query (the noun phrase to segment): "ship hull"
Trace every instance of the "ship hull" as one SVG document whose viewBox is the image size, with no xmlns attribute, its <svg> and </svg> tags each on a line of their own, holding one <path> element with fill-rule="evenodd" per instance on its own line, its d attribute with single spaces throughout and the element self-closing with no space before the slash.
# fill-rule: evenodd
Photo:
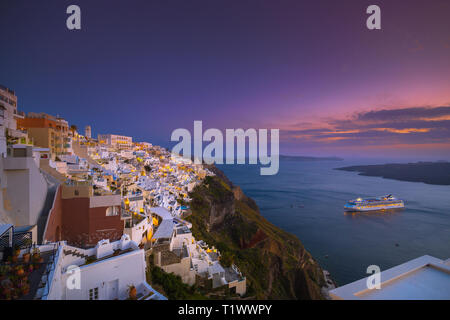
<svg viewBox="0 0 450 320">
<path fill-rule="evenodd" d="M 404 203 L 399 203 L 397 204 L 383 205 L 367 207 L 368 206 L 360 205 L 352 206 L 348 205 L 344 206 L 344 210 L 347 212 L 363 212 L 372 211 L 387 210 L 404 208 Z"/>
</svg>

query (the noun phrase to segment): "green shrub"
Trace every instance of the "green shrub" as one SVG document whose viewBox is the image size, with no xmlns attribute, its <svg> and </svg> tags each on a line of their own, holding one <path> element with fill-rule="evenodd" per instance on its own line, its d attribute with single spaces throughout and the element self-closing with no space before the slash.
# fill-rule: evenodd
<svg viewBox="0 0 450 320">
<path fill-rule="evenodd" d="M 206 298 L 196 291 L 198 289 L 194 286 L 190 286 L 182 282 L 181 277 L 176 275 L 172 273 L 166 273 L 160 268 L 156 266 L 151 266 L 151 279 L 153 283 L 160 285 L 163 289 L 166 295 L 169 300 L 175 300 L 198 299 L 204 299 Z"/>
</svg>

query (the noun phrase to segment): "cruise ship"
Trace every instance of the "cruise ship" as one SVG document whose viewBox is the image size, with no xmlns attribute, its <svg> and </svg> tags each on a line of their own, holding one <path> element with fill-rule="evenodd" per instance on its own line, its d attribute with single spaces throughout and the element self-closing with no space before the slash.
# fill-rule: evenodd
<svg viewBox="0 0 450 320">
<path fill-rule="evenodd" d="M 404 202 L 396 198 L 390 194 L 388 195 L 375 198 L 370 198 L 364 199 L 360 198 L 353 200 L 349 201 L 344 207 L 345 211 L 363 211 L 384 210 L 391 209 L 404 208 Z"/>
</svg>

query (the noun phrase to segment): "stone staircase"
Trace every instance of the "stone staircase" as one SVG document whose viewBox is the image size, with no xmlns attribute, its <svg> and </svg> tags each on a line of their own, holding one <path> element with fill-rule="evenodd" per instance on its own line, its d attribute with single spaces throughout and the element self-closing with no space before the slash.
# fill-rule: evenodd
<svg viewBox="0 0 450 320">
<path fill-rule="evenodd" d="M 80 252 L 76 250 L 72 250 L 68 249 L 70 250 L 63 250 L 63 253 L 66 255 L 70 255 L 75 256 L 81 258 L 87 259 L 90 256 L 83 254 Z"/>
</svg>

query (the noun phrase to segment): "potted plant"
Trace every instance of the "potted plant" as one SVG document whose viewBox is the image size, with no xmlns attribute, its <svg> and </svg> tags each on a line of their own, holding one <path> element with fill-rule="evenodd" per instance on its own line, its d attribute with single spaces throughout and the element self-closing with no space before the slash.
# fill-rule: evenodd
<svg viewBox="0 0 450 320">
<path fill-rule="evenodd" d="M 20 265 L 18 266 L 17 266 L 16 270 L 16 274 L 18 277 L 22 277 L 25 273 L 25 272 L 22 266 Z"/>
<path fill-rule="evenodd" d="M 19 246 L 16 246 L 15 249 L 14 247 L 13 256 L 17 256 L 17 258 L 20 254 L 21 250 Z"/>
<path fill-rule="evenodd" d="M 28 284 L 27 284 L 23 287 L 22 291 L 23 295 L 28 295 L 30 291 L 30 288 Z"/>
<path fill-rule="evenodd" d="M 40 258 L 40 252 L 38 248 L 34 248 L 33 250 L 32 259 L 33 262 L 37 262 Z"/>
<path fill-rule="evenodd" d="M 28 294 L 30 290 L 30 286 L 28 282 L 26 281 L 24 281 L 20 283 L 19 291 L 21 295 L 26 295 Z"/>
<path fill-rule="evenodd" d="M 30 285 L 26 279 L 22 279 L 17 282 L 16 289 L 18 295 L 21 296 L 28 294 L 30 291 Z"/>
<path fill-rule="evenodd" d="M 129 299 L 132 300 L 137 300 L 137 291 L 135 286 L 134 285 L 130 285 L 128 288 L 129 295 Z"/>
<path fill-rule="evenodd" d="M 7 300 L 11 300 L 11 295 L 12 291 L 11 288 L 8 284 L 4 283 L 2 283 L 1 288 L 0 295 L 2 298 L 3 299 Z"/>
<path fill-rule="evenodd" d="M 23 257 L 23 262 L 26 264 L 28 264 L 30 261 L 31 256 L 29 252 L 27 252 L 23 254 L 22 259 Z"/>
</svg>

